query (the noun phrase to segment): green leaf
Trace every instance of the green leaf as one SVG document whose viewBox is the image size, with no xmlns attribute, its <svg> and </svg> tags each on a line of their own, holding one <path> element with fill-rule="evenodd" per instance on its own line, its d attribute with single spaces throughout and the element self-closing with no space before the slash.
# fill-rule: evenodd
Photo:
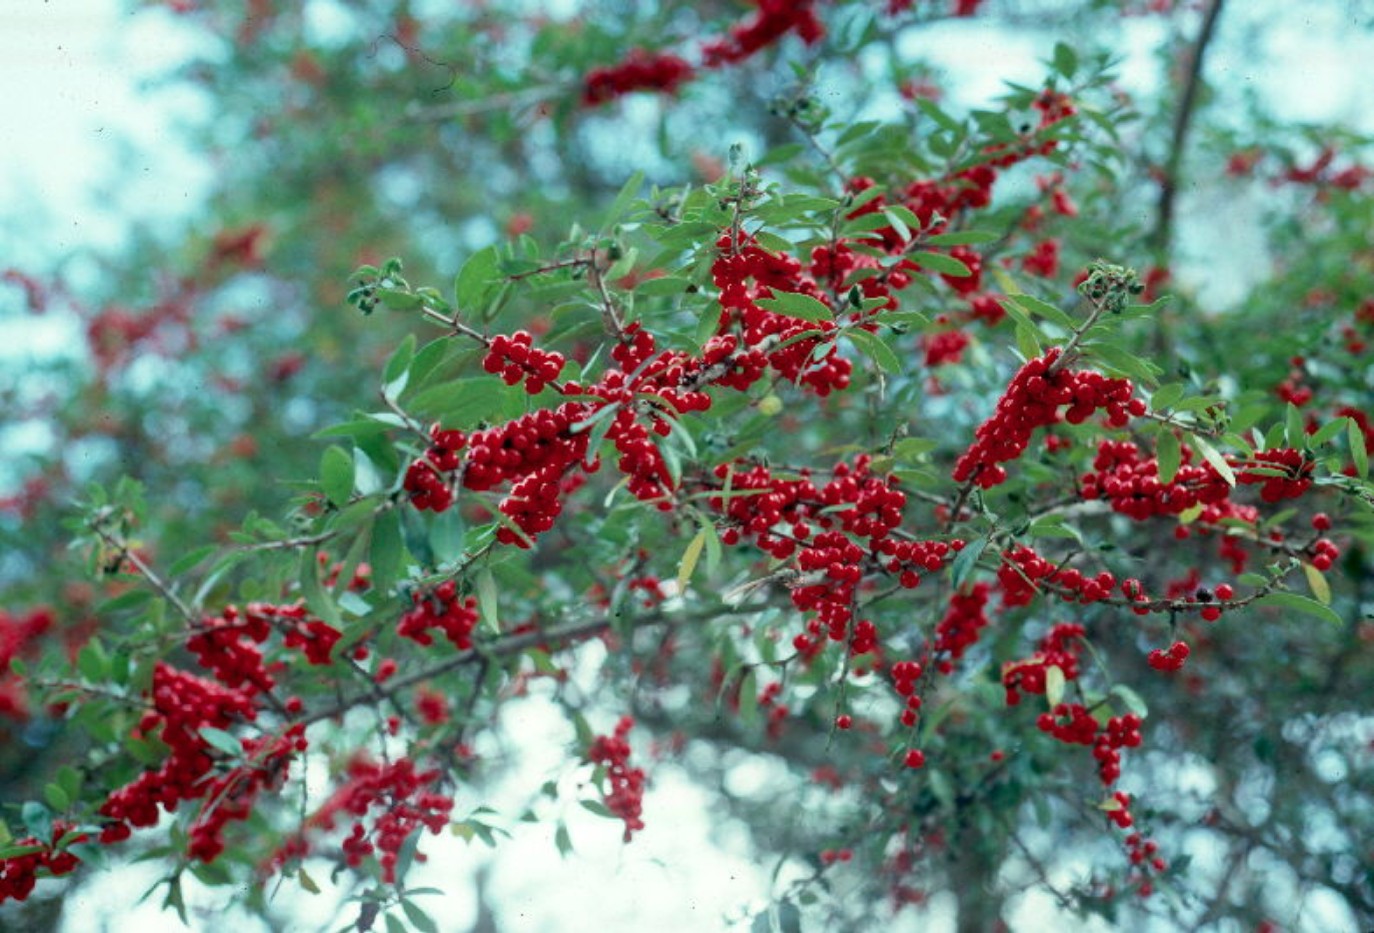
<svg viewBox="0 0 1374 933">
<path fill-rule="evenodd" d="M 478 600 L 479 613 L 484 623 L 494 632 L 500 632 L 498 613 L 498 600 L 496 583 L 489 568 L 483 568 L 476 577 L 476 593 Z"/>
<path fill-rule="evenodd" d="M 1367 479 L 1369 470 L 1368 456 L 1363 432 L 1359 424 L 1353 418 L 1347 419 L 1348 425 L 1348 434 L 1352 455 L 1352 460 L 1358 475 L 1362 479 Z"/>
<path fill-rule="evenodd" d="M 981 538 L 967 544 L 954 558 L 951 568 L 951 585 L 958 591 L 969 578 L 975 568 L 978 561 L 988 544 L 988 538 Z"/>
<path fill-rule="evenodd" d="M 572 853 L 574 849 L 568 829 L 565 823 L 560 822 L 557 827 L 555 834 L 555 845 L 561 857 L 565 858 Z"/>
<path fill-rule="evenodd" d="M 1160 483 L 1167 484 L 1173 481 L 1181 464 L 1181 446 L 1179 440 L 1172 430 L 1167 427 L 1156 436 L 1156 453 L 1158 464 L 1158 477 Z"/>
<path fill-rule="evenodd" d="M 97 638 L 92 638 L 79 652 L 77 658 L 77 669 L 89 683 L 101 683 L 109 679 L 110 669 L 108 656 L 101 641 Z"/>
<path fill-rule="evenodd" d="M 663 277 L 645 279 L 636 284 L 634 288 L 635 295 L 654 296 L 677 296 L 686 294 L 692 283 L 688 279 L 675 276 L 661 276 Z"/>
<path fill-rule="evenodd" d="M 411 924 L 422 933 L 438 933 L 438 927 L 434 920 L 423 910 L 412 901 L 403 899 L 400 903 L 403 911 Z"/>
<path fill-rule="evenodd" d="M 752 729 L 759 719 L 757 676 L 755 669 L 751 667 L 743 675 L 740 682 L 738 715 L 741 725 L 746 729 Z"/>
<path fill-rule="evenodd" d="M 393 311 L 407 311 L 422 307 L 423 300 L 420 296 L 404 290 L 387 288 L 381 288 L 376 291 L 376 296 L 384 306 Z"/>
<path fill-rule="evenodd" d="M 1329 584 L 1322 572 L 1310 563 L 1303 561 L 1302 567 L 1311 591 L 1318 602 L 1324 606 L 1330 606 L 1332 596 Z"/>
<path fill-rule="evenodd" d="M 703 526 L 689 543 L 681 558 L 676 578 L 677 590 L 679 594 L 685 593 L 687 584 L 690 579 L 708 539 L 708 530 Z"/>
<path fill-rule="evenodd" d="M 815 323 L 834 319 L 832 312 L 824 303 L 809 295 L 773 290 L 773 299 L 758 299 L 755 304 L 771 312 Z"/>
<path fill-rule="evenodd" d="M 1105 368 L 1140 382 L 1152 382 L 1160 372 L 1159 368 L 1142 357 L 1112 344 L 1095 343 L 1083 346 L 1085 350 L 1097 359 Z"/>
<path fill-rule="evenodd" d="M 407 403 L 407 409 L 417 413 L 428 415 L 451 427 L 466 428 L 498 411 L 502 405 L 506 394 L 503 387 L 491 379 L 473 378 L 447 381 L 427 388 L 414 394 Z"/>
<path fill-rule="evenodd" d="M 1316 432 L 1307 436 L 1305 442 L 1308 449 L 1316 449 L 1329 442 L 1345 428 L 1345 419 L 1336 419 L 1321 426 Z"/>
<path fill-rule="evenodd" d="M 917 251 L 913 257 L 922 267 L 944 275 L 960 278 L 970 277 L 973 273 L 963 262 L 945 254 L 928 251 Z"/>
<path fill-rule="evenodd" d="M 314 880 L 307 872 L 304 867 L 299 867 L 297 873 L 297 880 L 301 887 L 309 893 L 316 895 L 320 894 L 321 890 L 318 885 Z"/>
<path fill-rule="evenodd" d="M 1286 446 L 1293 448 L 1301 447 L 1305 443 L 1307 436 L 1303 416 L 1297 407 L 1290 402 L 1286 407 L 1285 428 Z"/>
<path fill-rule="evenodd" d="M 395 398 L 404 386 L 396 386 L 397 381 L 406 375 L 413 358 L 416 344 L 416 339 L 414 334 L 410 332 L 392 354 L 385 365 L 383 373 L 383 384 L 388 397 Z"/>
<path fill-rule="evenodd" d="M 1037 338 L 1038 329 L 1023 323 L 1017 322 L 1015 329 L 1015 334 L 1017 349 L 1026 360 L 1038 357 L 1042 354 L 1042 347 L 1040 342 Z"/>
<path fill-rule="evenodd" d="M 175 578 L 184 574 L 218 550 L 218 545 L 206 545 L 194 549 L 173 562 L 168 569 L 168 576 Z"/>
<path fill-rule="evenodd" d="M 1182 398 L 1186 388 L 1184 384 L 1175 382 L 1162 385 L 1153 393 L 1150 399 L 1150 408 L 1157 412 L 1168 409 Z"/>
<path fill-rule="evenodd" d="M 1028 314 L 1037 315 L 1051 322 L 1069 332 L 1073 331 L 1076 326 L 1074 321 L 1069 315 L 1058 308 L 1033 296 L 1026 294 L 1015 294 L 1007 296 L 1005 300 L 1014 302 L 1024 309 Z"/>
<path fill-rule="evenodd" d="M 493 283 L 501 279 L 499 254 L 495 246 L 488 246 L 472 255 L 464 264 L 456 278 L 454 287 L 455 301 L 459 313 L 476 314 L 482 310 L 487 295 Z"/>
<path fill-rule="evenodd" d="M 1223 456 L 1203 438 L 1193 435 L 1190 439 L 1192 445 L 1204 459 L 1221 477 L 1228 485 L 1233 487 L 1237 484 L 1234 472 Z"/>
<path fill-rule="evenodd" d="M 1000 234 L 991 231 L 973 230 L 961 231 L 937 234 L 924 238 L 923 243 L 935 246 L 977 245 L 993 242 L 1000 238 Z"/>
<path fill-rule="evenodd" d="M 1057 42 L 1054 48 L 1052 63 L 1055 70 L 1066 78 L 1072 79 L 1078 69 L 1078 57 L 1075 51 L 1067 44 L 1063 42 Z"/>
<path fill-rule="evenodd" d="M 202 738 L 212 747 L 230 757 L 235 759 L 243 757 L 243 750 L 242 745 L 238 738 L 224 730 L 209 726 L 202 726 L 199 731 Z"/>
<path fill-rule="evenodd" d="M 880 338 L 873 334 L 859 328 L 851 328 L 843 332 L 859 350 L 872 359 L 880 368 L 889 373 L 896 374 L 902 371 L 901 362 L 889 346 Z"/>
<path fill-rule="evenodd" d="M 1045 694 L 1048 707 L 1052 709 L 1062 702 L 1066 686 L 1066 678 L 1063 669 L 1057 665 L 1050 665 L 1045 672 Z"/>
<path fill-rule="evenodd" d="M 342 621 L 337 605 L 322 584 L 321 568 L 313 548 L 306 548 L 302 550 L 299 572 L 299 580 L 302 593 L 310 610 L 322 620 L 337 629 L 342 629 Z"/>
<path fill-rule="evenodd" d="M 398 515 L 394 509 L 390 509 L 377 516 L 372 526 L 369 550 L 369 560 L 372 570 L 373 585 L 379 592 L 388 593 L 399 577 L 405 554 Z"/>
<path fill-rule="evenodd" d="M 1124 684 L 1117 684 L 1112 687 L 1110 692 L 1119 698 L 1129 711 L 1143 718 L 1148 716 L 1148 706 L 1144 699 L 1132 688 Z"/>
<path fill-rule="evenodd" d="M 353 493 L 354 483 L 354 463 L 352 457 L 338 445 L 330 445 L 322 454 L 320 466 L 321 487 L 329 500 L 337 506 L 347 505 Z"/>
<path fill-rule="evenodd" d="M 638 194 L 644 183 L 644 176 L 642 172 L 636 171 L 624 184 L 608 209 L 601 228 L 604 231 L 608 229 L 620 219 L 628 209 L 633 200 Z"/>
<path fill-rule="evenodd" d="M 943 129 L 949 132 L 957 134 L 962 133 L 962 124 L 944 111 L 932 101 L 924 97 L 919 97 L 914 101 L 917 108 L 925 115 L 929 117 Z"/>
<path fill-rule="evenodd" d="M 1278 606 L 1311 615 L 1336 625 L 1342 624 L 1343 620 L 1334 610 L 1313 599 L 1289 592 L 1272 592 L 1260 597 L 1254 604 L 1259 605 Z"/>
<path fill-rule="evenodd" d="M 64 812 L 71 806 L 71 800 L 66 791 L 53 782 L 44 786 L 44 799 L 53 810 L 58 813 Z"/>
</svg>

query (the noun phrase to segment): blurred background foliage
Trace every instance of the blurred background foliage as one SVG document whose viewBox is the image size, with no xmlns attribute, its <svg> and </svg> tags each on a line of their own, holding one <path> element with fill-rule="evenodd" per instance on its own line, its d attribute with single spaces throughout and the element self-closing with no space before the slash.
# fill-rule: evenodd
<svg viewBox="0 0 1374 933">
<path fill-rule="evenodd" d="M 988 252 L 1021 275 L 1038 242 L 1060 240 L 1060 261 L 1045 290 L 1063 296 L 1076 271 L 1101 254 L 1140 269 L 1152 293 L 1173 298 L 1139 334 L 1140 350 L 1193 395 L 1225 397 L 1267 428 L 1291 401 L 1313 424 L 1372 409 L 1368 340 L 1374 332 L 1374 252 L 1367 128 L 1295 120 L 1238 74 L 1237 62 L 1261 70 L 1275 33 L 1308 30 L 1367 30 L 1370 5 L 1335 1 L 1312 22 L 1291 5 L 1208 2 L 985 0 L 972 20 L 952 15 L 957 4 L 920 0 L 894 15 L 878 0 L 818 3 L 828 34 L 814 46 L 790 37 L 736 67 L 704 72 L 672 95 L 636 94 L 591 108 L 582 101 L 584 75 L 622 60 L 630 48 L 686 50 L 749 14 L 738 2 L 281 2 L 151 3 L 137 15 L 176 17 L 203 36 L 202 52 L 164 80 L 204 94 L 212 118 L 184 130 L 214 175 L 207 201 L 174 233 L 131 230 L 126 249 L 79 260 L 99 273 L 68 280 L 75 256 L 7 273 L 0 294 L 7 316 L 59 319 L 78 339 L 0 383 L 6 443 L 23 450 L 0 465 L 0 578 L 8 632 L 52 606 L 43 634 L 60 653 L 110 622 L 95 611 L 119 586 L 90 576 L 65 524 L 84 485 L 130 475 L 147 491 L 139 543 L 151 560 L 169 562 L 205 543 L 223 544 L 250 512 L 289 527 L 324 446 L 312 433 L 377 405 L 380 367 L 404 335 L 438 336 L 413 314 L 359 314 L 344 301 L 354 267 L 400 255 L 409 281 L 442 288 L 481 247 L 530 237 L 550 257 L 601 231 L 653 255 L 633 230 L 603 231 L 599 218 L 635 170 L 668 201 L 757 162 L 766 182 L 841 196 L 843 182 L 863 174 L 892 189 L 941 171 L 935 101 L 957 120 L 1023 120 L 1045 81 L 1071 94 L 1081 112 L 1063 154 L 1008 172 L 974 226 L 1007 234 Z M 1161 846 L 1173 854 L 1172 896 L 1135 905 L 1089 895 L 1080 903 L 1133 928 L 1252 929 L 1269 919 L 1283 926 L 1295 892 L 1323 891 L 1339 917 L 1374 917 L 1374 805 L 1367 693 L 1373 672 L 1368 510 L 1330 498 L 1347 549 L 1333 582 L 1343 626 L 1258 611 L 1193 633 L 1200 655 L 1185 678 L 1132 681 L 1151 711 L 1147 750 L 1127 766 Z M 822 849 L 853 845 L 873 871 L 846 896 L 789 897 L 830 929 L 864 929 L 889 907 L 883 893 L 915 903 L 953 891 L 961 929 L 986 930 L 1059 851 L 1091 863 L 1122 859 L 1093 816 L 1077 812 L 1061 748 L 1035 734 L 1028 716 L 953 697 L 937 742 L 956 753 L 917 794 L 889 779 L 884 758 L 826 744 L 828 700 L 804 688 L 794 727 L 774 740 L 701 704 L 640 695 L 634 712 L 656 735 L 688 737 L 676 760 L 750 829 L 758 851 L 814 860 Z M 759 447 L 783 463 L 797 451 L 879 441 L 900 423 L 957 451 L 1006 381 L 1010 330 L 978 326 L 965 360 L 903 383 L 900 412 L 873 419 L 858 399 L 785 411 L 783 436 L 759 437 Z M 603 522 L 586 509 L 568 541 L 585 567 L 612 567 L 639 546 L 654 551 L 646 569 L 671 579 L 682 545 L 671 529 Z M 24 800 L 64 745 L 60 721 L 40 714 L 9 721 L 0 755 L 3 800 Z M 1215 555 L 1160 524 L 1090 541 L 1179 579 Z M 994 101 L 961 90 L 997 74 L 996 41 L 1012 35 L 1035 47 L 1039 74 Z M 964 309 L 957 295 L 941 285 L 903 297 L 936 321 L 899 344 L 904 363 L 922 373 L 922 340 Z M 702 683 L 723 642 L 704 638 L 663 659 L 659 684 Z M 540 596 L 540 561 L 567 565 L 554 546 L 541 550 L 517 600 L 528 607 L 589 590 L 596 574 L 567 570 L 561 588 Z M 544 292 L 518 290 L 502 311 L 500 330 L 560 328 Z M 1141 655 L 1142 634 L 1128 618 L 1095 631 L 1095 644 L 1117 671 Z M 733 794 L 728 776 L 747 753 L 777 767 L 760 794 Z M 1022 747 L 1008 781 L 984 781 L 988 750 Z M 1017 657 L 1022 626 L 1007 625 L 991 655 Z M 1049 453 L 1027 458 L 1032 478 L 1063 471 Z M 1076 217 L 1044 210 L 1047 191 L 1070 197 Z M 39 640 L 13 635 L 9 654 L 40 654 Z M 849 797 L 885 801 L 878 833 L 871 813 Z M 867 119 L 885 127 L 845 139 L 846 129 Z M 889 848 L 901 825 L 909 827 L 910 851 Z M 902 863 L 939 851 L 921 872 Z M 1361 80 L 1353 54 L 1342 74 Z"/>
</svg>

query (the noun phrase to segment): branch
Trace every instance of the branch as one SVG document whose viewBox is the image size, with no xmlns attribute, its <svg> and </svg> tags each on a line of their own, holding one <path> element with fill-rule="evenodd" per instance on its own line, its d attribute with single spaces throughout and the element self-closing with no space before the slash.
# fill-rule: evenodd
<svg viewBox="0 0 1374 933">
<path fill-rule="evenodd" d="M 1187 53 L 1187 71 L 1178 108 L 1175 115 L 1170 149 L 1162 173 L 1155 227 L 1147 240 L 1156 253 L 1167 254 L 1172 237 L 1176 198 L 1183 154 L 1195 111 L 1206 51 L 1215 33 L 1215 29 L 1225 0 L 1210 0 L 1197 38 Z"/>
</svg>

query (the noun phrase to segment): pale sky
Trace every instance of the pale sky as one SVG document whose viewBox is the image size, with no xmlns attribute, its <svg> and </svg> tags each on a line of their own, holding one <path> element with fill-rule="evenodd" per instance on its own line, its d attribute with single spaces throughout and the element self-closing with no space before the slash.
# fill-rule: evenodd
<svg viewBox="0 0 1374 933">
<path fill-rule="evenodd" d="M 0 140 L 0 267 L 38 265 L 79 246 L 116 246 L 131 217 L 172 223 L 194 209 L 205 189 L 207 169 L 178 144 L 169 123 L 204 112 L 194 93 L 146 92 L 139 83 L 187 55 L 195 34 L 161 11 L 124 14 L 120 0 L 2 0 L 4 25 L 0 32 L 0 91 L 5 101 Z M 492 892 L 506 910 L 502 920 L 510 931 L 594 928 L 582 923 L 562 925 L 569 912 L 599 918 L 593 927 L 606 933 L 647 929 L 665 932 L 723 929 L 722 917 L 748 903 L 762 904 L 772 866 L 751 864 L 741 843 L 711 839 L 707 797 L 666 767 L 645 801 L 649 828 L 631 846 L 621 846 L 617 826 L 569 806 L 567 815 L 579 853 L 567 861 L 556 856 L 552 823 L 512 826 L 516 838 L 499 848 Z M 1314 120 L 1345 118 L 1369 129 L 1374 108 L 1374 82 L 1350 80 L 1356 62 L 1374 61 L 1374 45 L 1366 32 L 1335 45 L 1304 29 L 1272 31 L 1263 64 L 1219 52 L 1215 69 L 1266 89 L 1282 116 Z M 952 25 L 973 42 L 933 44 L 951 71 L 968 69 L 971 56 L 987 64 L 973 71 L 987 79 L 962 88 L 961 96 L 984 99 L 1000 90 L 1001 79 L 1033 80 L 1049 50 L 1026 36 L 1010 37 L 968 24 Z M 566 728 L 549 705 L 532 702 L 512 712 L 530 718 L 521 731 L 542 736 L 514 779 L 496 790 L 510 804 L 525 799 L 549 776 L 568 778 Z M 95 875 L 72 906 L 80 914 L 119 908 L 111 933 L 153 933 L 183 929 L 153 904 L 125 912 L 131 893 L 143 890 L 122 871 Z M 427 837 L 424 848 L 438 855 L 416 880 L 452 891 L 452 897 L 429 906 L 458 930 L 472 916 L 468 880 L 477 860 L 470 848 L 452 838 L 438 842 Z M 1043 901 L 1025 900 L 1018 917 L 1033 925 L 1050 917 Z M 1274 3 L 1232 4 L 1227 16 L 1264 16 Z M 1334 26 L 1344 4 L 1311 3 L 1305 7 Z M 1152 63 L 1137 56 L 1127 67 L 1128 76 L 1148 81 Z M 302 897 L 302 915 L 322 923 L 321 902 Z M 938 933 L 947 927 L 948 913 L 938 912 L 920 928 Z M 114 199 L 92 197 L 91 188 L 116 182 Z M 192 904 L 216 904 L 220 895 L 192 892 Z M 42 325 L 29 319 L 21 325 L 38 341 Z M 83 924 L 73 919 L 66 930 L 78 933 Z"/>
</svg>

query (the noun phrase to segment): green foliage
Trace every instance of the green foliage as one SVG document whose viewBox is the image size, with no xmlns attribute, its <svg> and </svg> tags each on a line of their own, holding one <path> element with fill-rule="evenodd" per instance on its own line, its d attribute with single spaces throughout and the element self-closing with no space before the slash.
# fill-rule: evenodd
<svg viewBox="0 0 1374 933">
<path fill-rule="evenodd" d="M 290 10 L 246 19 L 235 5 L 207 4 L 201 15 L 221 54 L 186 74 L 216 105 L 205 151 L 230 155 L 198 233 L 157 253 L 155 286 L 145 251 L 109 261 L 104 280 L 57 311 L 86 326 L 86 353 L 34 364 L 47 395 L 6 397 L 53 431 L 51 450 L 11 469 L 39 482 L 3 519 L 7 732 L 31 744 L 0 755 L 6 801 L 0 859 L 132 853 L 166 865 L 164 905 L 186 917 L 190 885 L 247 890 L 239 905 L 271 916 L 258 870 L 350 903 L 355 928 L 444 929 L 409 881 L 429 836 L 416 825 L 387 850 L 379 821 L 420 803 L 382 785 L 397 762 L 414 762 L 422 789 L 444 800 L 500 784 L 508 708 L 540 700 L 564 712 L 573 736 L 563 771 L 529 813 L 554 825 L 553 850 L 576 860 L 572 814 L 591 813 L 632 833 L 655 831 L 652 793 L 635 827 L 636 770 L 679 769 L 713 792 L 712 818 L 737 822 L 779 870 L 754 930 L 870 929 L 942 892 L 953 896 L 962 929 L 993 929 L 1028 887 L 1073 915 L 1180 924 L 1288 922 L 1286 897 L 1318 885 L 1363 920 L 1374 906 L 1358 843 L 1374 834 L 1359 688 L 1374 669 L 1367 620 L 1374 491 L 1368 481 L 1370 273 L 1363 177 L 1367 141 L 1345 134 L 1327 163 L 1305 168 L 1304 132 L 1249 115 L 1280 190 L 1260 185 L 1275 262 L 1237 311 L 1219 311 L 1172 272 L 1175 192 L 1203 182 L 1231 191 L 1218 166 L 1239 147 L 1215 106 L 1178 118 L 1183 85 L 1131 103 L 1114 89 L 1114 5 L 1070 4 L 1044 24 L 1044 78 L 975 109 L 918 91 L 924 67 L 895 52 L 897 39 L 937 35 L 940 5 L 818 4 L 828 38 L 812 46 L 795 34 L 743 64 L 698 70 L 678 91 L 587 107 L 583 80 L 641 47 L 730 35 L 730 5 L 589 6 L 572 25 L 504 3 L 458 5 L 421 22 L 404 2 L 350 7 L 346 37 L 326 43 Z M 96 844 L 114 793 L 164 766 L 188 742 L 213 765 L 165 822 L 121 847 Z M 1133 381 L 1131 418 L 1069 392 L 1021 443 L 1000 399 L 1025 363 L 1055 351 L 1038 380 L 1085 372 Z M 173 670 L 214 682 L 255 709 L 177 728 L 157 688 Z M 433 801 L 437 827 L 501 851 L 500 818 Z M 1123 745 L 1120 784 L 1066 729 L 1072 703 L 1093 736 L 1141 733 Z M 1196 835 L 1235 854 L 1234 882 L 1184 871 Z M 370 786 L 378 807 L 357 816 L 374 848 L 349 856 L 344 797 Z M 733 794 L 729 777 L 743 759 L 776 767 L 767 796 Z M 522 333 L 563 367 L 550 378 L 495 342 Z M 1009 444 L 964 482 L 952 476 L 976 440 Z M 1132 860 L 1126 813 L 1163 861 Z M 217 812 L 224 855 L 195 855 Z M 1177 672 L 1158 661 L 1178 641 L 1192 650 Z M 1165 153 L 1162 181 L 1128 156 Z M 1266 858 L 1286 872 L 1270 893 L 1260 892 Z M 690 743 L 650 758 L 648 736 Z M 1057 624 L 1085 628 L 1055 648 Z M 1189 16 L 1177 28 L 1206 51 Z"/>
</svg>

